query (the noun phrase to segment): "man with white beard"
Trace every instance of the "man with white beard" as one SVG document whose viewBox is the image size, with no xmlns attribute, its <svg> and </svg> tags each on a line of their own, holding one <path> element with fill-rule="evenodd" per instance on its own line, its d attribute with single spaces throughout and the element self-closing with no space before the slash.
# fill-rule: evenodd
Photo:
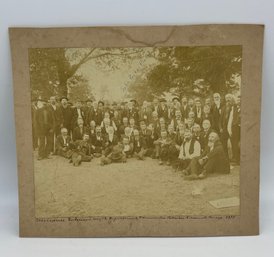
<svg viewBox="0 0 274 257">
<path fill-rule="evenodd" d="M 222 145 L 216 132 L 212 132 L 209 134 L 208 145 L 206 149 L 201 156 L 192 159 L 189 166 L 183 171 L 183 175 L 185 175 L 187 180 L 201 179 L 205 178 L 208 174 L 217 173 L 222 174 L 226 174 L 230 172 L 230 168 L 229 161 L 225 153 Z"/>
</svg>

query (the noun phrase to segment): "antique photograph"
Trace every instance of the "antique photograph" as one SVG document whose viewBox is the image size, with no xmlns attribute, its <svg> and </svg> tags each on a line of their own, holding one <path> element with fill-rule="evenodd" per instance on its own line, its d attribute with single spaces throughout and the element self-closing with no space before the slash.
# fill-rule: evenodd
<svg viewBox="0 0 274 257">
<path fill-rule="evenodd" d="M 94 48 L 28 48 L 32 117 L 32 138 L 34 162 L 35 218 L 78 217 L 97 217 L 108 216 L 115 217 L 142 216 L 146 217 L 198 215 L 240 215 L 240 170 L 242 45 L 214 45 L 208 46 Z"/>
</svg>

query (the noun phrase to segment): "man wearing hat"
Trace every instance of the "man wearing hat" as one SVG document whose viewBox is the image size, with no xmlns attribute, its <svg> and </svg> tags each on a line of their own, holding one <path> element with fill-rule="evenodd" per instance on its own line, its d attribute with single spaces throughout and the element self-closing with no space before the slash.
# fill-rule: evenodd
<svg viewBox="0 0 274 257">
<path fill-rule="evenodd" d="M 50 137 L 53 132 L 54 126 L 54 119 L 52 114 L 49 110 L 45 100 L 43 99 L 38 99 L 37 106 L 38 108 L 36 112 L 36 118 L 35 116 L 36 123 L 37 133 L 39 141 L 38 158 L 38 160 L 45 159 L 43 158 L 48 158 L 49 155 L 51 150 L 50 147 Z"/>
<path fill-rule="evenodd" d="M 71 126 L 72 114 L 72 110 L 68 103 L 68 98 L 66 97 L 62 97 L 60 98 L 61 102 L 61 107 L 60 107 L 62 112 L 63 118 L 63 122 L 62 127 L 63 127 L 67 128 L 69 136 L 71 133 Z"/>
<path fill-rule="evenodd" d="M 96 123 L 96 125 L 100 125 L 102 123 L 104 116 L 104 103 L 103 101 L 99 101 L 98 104 L 94 102 L 93 104 L 94 110 L 92 120 L 94 120 Z"/>
<path fill-rule="evenodd" d="M 89 125 L 94 115 L 94 109 L 92 103 L 93 103 L 91 99 L 90 98 L 86 100 L 86 107 L 84 108 L 85 124 L 88 125 Z"/>
<path fill-rule="evenodd" d="M 168 110 L 166 104 L 166 100 L 163 98 L 160 99 L 160 104 L 158 110 L 158 115 L 160 119 L 161 117 L 165 119 L 166 123 L 168 120 Z"/>
<path fill-rule="evenodd" d="M 54 138 L 55 140 L 57 136 L 60 135 L 62 124 L 63 126 L 63 116 L 62 112 L 60 108 L 57 104 L 56 98 L 55 96 L 51 96 L 49 100 L 49 111 L 51 112 L 54 119 L 53 121 L 54 123 L 54 130 L 51 134 L 50 146 L 51 152 L 54 152 Z"/>
<path fill-rule="evenodd" d="M 131 100 L 128 105 L 128 115 L 127 113 L 128 118 L 132 118 L 130 117 L 134 118 L 135 122 L 137 123 L 139 119 L 138 109 L 135 106 L 137 102 L 135 101 L 137 100 Z"/>
</svg>

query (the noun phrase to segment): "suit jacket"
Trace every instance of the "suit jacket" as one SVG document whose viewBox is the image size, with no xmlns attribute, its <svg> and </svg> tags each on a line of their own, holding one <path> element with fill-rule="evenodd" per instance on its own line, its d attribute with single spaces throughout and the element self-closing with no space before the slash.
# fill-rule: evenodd
<svg viewBox="0 0 274 257">
<path fill-rule="evenodd" d="M 210 148 L 208 146 L 206 149 L 203 153 L 202 156 L 203 157 L 207 156 L 208 157 L 205 164 L 203 165 L 207 172 L 208 173 L 229 173 L 230 171 L 230 166 L 229 161 L 226 154 L 220 141 L 219 140 L 214 143 L 214 148 L 210 152 Z"/>
<path fill-rule="evenodd" d="M 87 132 L 87 128 L 84 126 L 82 129 L 82 133 L 79 126 L 78 126 L 74 128 L 72 135 L 73 141 L 80 140 L 84 139 L 83 138 L 84 133 Z"/>
<path fill-rule="evenodd" d="M 85 123 L 88 127 L 90 124 L 91 120 L 93 120 L 94 114 L 94 108 L 92 107 L 86 107 L 84 110 Z"/>
<path fill-rule="evenodd" d="M 56 150 L 58 154 L 58 151 L 63 151 L 61 150 L 65 147 L 69 148 L 71 143 L 72 143 L 72 141 L 70 137 L 71 136 L 67 136 L 66 143 L 65 143 L 63 138 L 62 135 L 58 135 L 56 139 Z"/>
<path fill-rule="evenodd" d="M 141 137 L 143 142 L 144 140 L 144 146 L 145 144 L 147 148 L 149 148 L 153 147 L 153 144 L 154 140 L 158 139 L 156 138 L 152 138 L 152 132 L 150 130 L 146 129 L 145 131 L 140 130 L 140 139 Z"/>
<path fill-rule="evenodd" d="M 139 116 L 138 109 L 136 108 L 131 108 L 133 109 L 128 109 L 127 112 L 127 117 L 129 118 L 133 117 L 136 122 L 140 121 L 139 120 Z"/>
<path fill-rule="evenodd" d="M 70 132 L 71 128 L 72 116 L 72 111 L 71 107 L 67 106 L 69 107 L 65 108 L 62 106 L 60 107 L 63 117 L 63 127 L 67 128 Z"/>
<path fill-rule="evenodd" d="M 35 125 L 36 129 L 38 135 L 44 135 L 48 133 L 49 131 L 54 129 L 54 118 L 51 111 L 50 112 L 48 106 L 44 106 L 43 108 L 40 108 L 36 110 L 35 116 L 36 126 Z"/>
<path fill-rule="evenodd" d="M 215 103 L 212 107 L 211 111 L 212 115 L 212 128 L 218 132 L 220 132 L 221 127 L 222 129 L 221 120 L 221 115 L 223 114 L 224 108 L 223 104 L 220 104 L 219 108 L 218 108 Z"/>
<path fill-rule="evenodd" d="M 96 109 L 94 109 L 92 113 L 92 120 L 94 120 L 96 124 L 97 125 L 101 125 L 102 120 L 103 122 L 104 115 L 104 111 L 99 109 L 94 110 Z"/>
<path fill-rule="evenodd" d="M 103 134 L 100 135 L 100 139 L 99 137 L 98 139 L 95 133 L 90 139 L 92 145 L 96 147 L 103 147 L 104 145 L 105 140 Z"/>
<path fill-rule="evenodd" d="M 79 117 L 78 110 L 77 108 L 73 108 L 72 111 L 71 127 L 74 128 L 77 126 L 77 121 Z M 80 114 L 85 124 L 86 119 L 85 118 L 85 113 L 83 109 L 84 108 L 80 108 Z"/>
<path fill-rule="evenodd" d="M 63 114 L 61 108 L 58 106 L 57 105 L 55 110 L 52 106 L 53 105 L 49 105 L 49 111 L 51 111 L 54 119 L 54 128 L 60 128 L 64 121 L 63 116 Z"/>
<path fill-rule="evenodd" d="M 166 120 L 164 121 L 168 121 L 168 109 L 166 105 L 163 109 L 162 106 L 159 106 L 158 109 L 158 116 L 159 118 L 162 117 Z"/>
<path fill-rule="evenodd" d="M 149 124 L 151 120 L 151 116 L 152 112 L 150 108 L 148 107 L 144 108 L 140 108 L 142 109 L 139 111 L 139 117 L 140 119 L 145 121 L 146 124 Z"/>
<path fill-rule="evenodd" d="M 214 132 L 214 130 L 210 128 L 207 132 L 203 131 L 201 131 L 200 136 L 200 140 L 199 140 L 201 145 L 201 149 L 203 150 L 207 148 L 208 144 L 208 138 L 210 133 L 213 132 Z"/>
</svg>

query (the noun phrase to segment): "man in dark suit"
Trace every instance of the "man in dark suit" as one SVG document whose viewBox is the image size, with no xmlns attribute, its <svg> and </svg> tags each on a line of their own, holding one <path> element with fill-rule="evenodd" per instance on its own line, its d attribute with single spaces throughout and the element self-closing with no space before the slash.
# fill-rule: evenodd
<svg viewBox="0 0 274 257">
<path fill-rule="evenodd" d="M 72 137 L 73 141 L 80 140 L 84 139 L 83 138 L 84 133 L 88 133 L 87 129 L 84 125 L 83 119 L 82 118 L 78 118 L 77 122 L 78 126 L 73 129 Z"/>
<path fill-rule="evenodd" d="M 158 116 L 159 118 L 163 117 L 167 123 L 168 121 L 168 109 L 166 104 L 166 100 L 163 98 L 161 99 L 160 100 L 160 104 L 158 110 Z"/>
<path fill-rule="evenodd" d="M 118 138 L 115 134 L 114 128 L 111 126 L 109 126 L 106 130 L 106 134 L 104 136 L 104 140 L 103 147 L 104 149 L 103 154 L 106 156 L 110 154 L 114 146 L 118 144 Z"/>
<path fill-rule="evenodd" d="M 92 100 L 90 99 L 89 98 L 86 102 L 86 105 L 84 109 L 84 114 L 85 120 L 84 122 L 86 126 L 90 126 L 89 125 L 91 121 L 92 120 L 93 120 L 94 113 L 94 109 L 92 104 Z"/>
<path fill-rule="evenodd" d="M 72 116 L 71 125 L 72 131 L 77 125 L 78 118 L 79 119 L 83 119 L 81 120 L 85 121 L 85 113 L 83 107 L 82 109 L 82 105 L 81 101 L 77 100 L 75 104 L 75 108 L 72 109 Z"/>
<path fill-rule="evenodd" d="M 220 173 L 226 174 L 230 172 L 230 166 L 229 161 L 225 153 L 221 142 L 220 142 L 218 134 L 215 132 L 211 132 L 209 136 L 209 141 L 208 145 L 206 149 L 201 156 L 196 158 L 192 159 L 190 165 L 185 169 L 183 173 L 188 176 L 185 178 L 190 180 L 195 179 L 201 179 L 205 178 L 208 174 L 217 173 L 222 174 Z"/>
<path fill-rule="evenodd" d="M 147 101 L 144 101 L 140 111 L 139 112 L 139 117 L 140 119 L 145 121 L 146 123 L 147 126 L 151 121 L 151 117 L 152 113 L 150 106 L 149 108 L 148 105 Z"/>
<path fill-rule="evenodd" d="M 56 154 L 63 157 L 68 158 L 71 156 L 71 152 L 70 147 L 72 142 L 71 138 L 68 134 L 68 130 L 66 128 L 62 128 L 61 130 L 61 134 L 57 136 L 56 141 Z"/>
<path fill-rule="evenodd" d="M 221 117 L 223 110 L 224 112 L 224 107 L 221 101 L 221 98 L 219 93 L 214 93 L 213 96 L 214 103 L 212 107 L 211 106 L 212 118 L 213 123 L 212 124 L 212 128 L 218 133 L 220 133 L 221 127 Z"/>
<path fill-rule="evenodd" d="M 139 116 L 138 109 L 135 107 L 134 102 L 134 101 L 136 102 L 135 100 L 131 100 L 128 104 L 128 107 L 127 116 L 130 120 L 131 117 L 134 118 L 135 122 L 137 123 L 139 120 Z"/>
<path fill-rule="evenodd" d="M 59 106 L 57 106 L 55 96 L 51 96 L 49 100 L 49 111 L 52 112 L 53 120 L 53 133 L 51 133 L 50 140 L 50 146 L 51 152 L 54 152 L 54 140 L 61 132 L 61 128 L 63 125 L 63 115 L 61 110 Z"/>
<path fill-rule="evenodd" d="M 51 138 L 50 138 L 53 132 L 54 126 L 54 119 L 52 113 L 49 109 L 47 105 L 45 100 L 39 99 L 37 103 L 38 108 L 36 112 L 36 119 L 35 117 L 36 123 L 37 133 L 39 141 L 38 157 L 38 161 L 45 158 L 49 158 L 50 150 L 51 152 L 51 147 L 50 142 Z"/>
<path fill-rule="evenodd" d="M 93 153 L 95 157 L 99 157 L 103 154 L 102 153 L 104 146 L 105 139 L 102 133 L 101 132 L 101 126 L 97 125 L 96 128 L 96 132 L 90 139 L 91 144 L 92 148 L 92 153 Z"/>
<path fill-rule="evenodd" d="M 204 151 L 208 144 L 208 141 L 210 133 L 213 132 L 212 127 L 211 129 L 211 124 L 209 120 L 205 119 L 204 121 L 203 119 L 202 127 L 203 129 L 200 134 L 200 139 L 201 147 L 202 151 Z"/>
<path fill-rule="evenodd" d="M 91 119 L 95 121 L 96 125 L 101 125 L 102 120 L 103 122 L 104 114 L 104 102 L 100 101 L 97 103 L 93 102 L 93 115 Z"/>
<path fill-rule="evenodd" d="M 71 133 L 71 126 L 72 114 L 72 110 L 68 103 L 68 98 L 66 97 L 61 97 L 61 106 L 60 108 L 62 113 L 63 119 L 63 127 L 67 129 L 69 136 Z"/>
<path fill-rule="evenodd" d="M 195 118 L 195 123 L 199 124 L 200 126 L 202 122 L 202 115 L 203 111 L 202 110 L 202 106 L 200 98 L 195 98 L 195 106 L 193 112 L 194 110 Z"/>
<path fill-rule="evenodd" d="M 231 142 L 232 150 L 232 161 L 236 163 L 237 164 L 239 164 L 240 160 L 240 134 L 241 126 L 240 107 L 240 98 L 239 95 L 236 99 L 236 104 L 232 106 L 232 112 L 229 119 L 228 124 L 228 130 Z"/>
</svg>

